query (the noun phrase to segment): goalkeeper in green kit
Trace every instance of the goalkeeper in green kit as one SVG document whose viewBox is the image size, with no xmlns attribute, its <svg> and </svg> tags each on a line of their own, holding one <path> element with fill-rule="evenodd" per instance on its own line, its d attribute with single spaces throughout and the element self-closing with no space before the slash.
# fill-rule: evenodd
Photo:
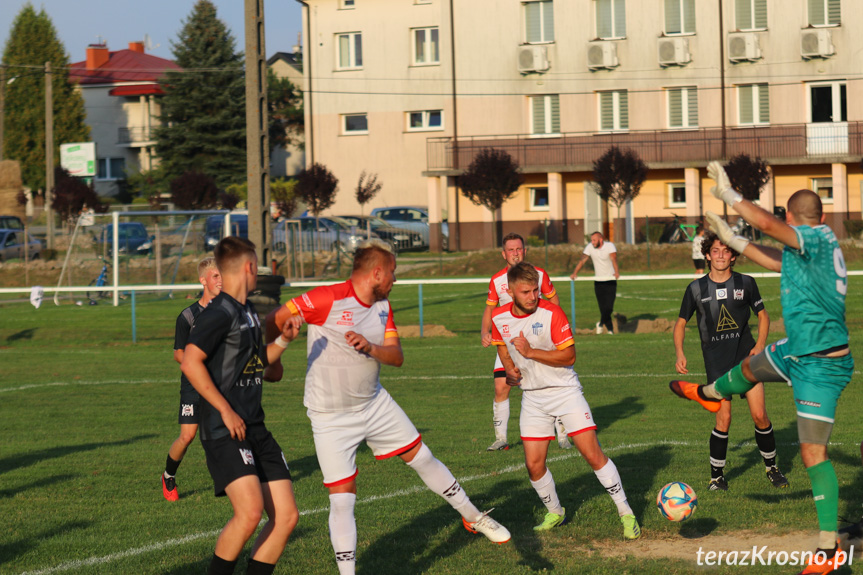
<svg viewBox="0 0 863 575">
<path fill-rule="evenodd" d="M 834 468 L 826 453 L 839 396 L 852 377 L 854 364 L 849 347 L 849 337 L 845 319 L 845 298 L 847 291 L 847 276 L 843 255 L 833 231 L 825 225 L 820 197 L 810 190 L 798 190 L 788 201 L 785 223 L 745 198 L 732 188 L 728 177 L 720 163 L 711 161 L 707 174 L 718 183 L 710 192 L 724 201 L 755 228 L 785 245 L 784 250 L 752 244 L 747 239 L 735 235 L 726 222 L 712 212 L 705 214 L 708 222 L 724 244 L 770 271 L 781 272 L 781 301 L 787 338 L 771 344 L 761 353 L 747 358 L 708 386 L 673 380 L 669 386 L 677 396 L 696 401 L 709 411 L 717 412 L 721 399 L 746 392 L 758 382 L 788 381 L 793 389 L 801 457 L 810 479 L 820 530 L 819 546 L 801 575 L 832 572 L 841 562 L 837 539 L 838 517 L 838 482 Z"/>
</svg>

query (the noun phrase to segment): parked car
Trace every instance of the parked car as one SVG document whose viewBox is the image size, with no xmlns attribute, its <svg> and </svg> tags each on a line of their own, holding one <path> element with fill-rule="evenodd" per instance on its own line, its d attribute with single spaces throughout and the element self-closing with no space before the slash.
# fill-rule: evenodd
<svg viewBox="0 0 863 575">
<path fill-rule="evenodd" d="M 419 232 L 393 226 L 381 218 L 370 216 L 354 216 L 338 216 L 342 219 L 359 229 L 367 230 L 370 228 L 372 232 L 382 239 L 392 244 L 397 251 L 402 251 L 412 249 L 422 249 L 424 245 L 422 234 Z"/>
<path fill-rule="evenodd" d="M 25 231 L 18 229 L 0 229 L 0 261 L 7 261 L 11 259 L 23 259 L 25 243 L 24 240 Z M 42 243 L 28 234 L 29 239 L 27 246 L 30 259 L 38 259 L 42 249 Z"/>
<path fill-rule="evenodd" d="M 429 221 L 427 208 L 418 206 L 395 206 L 393 207 L 386 207 L 376 208 L 372 210 L 371 215 L 381 218 L 391 225 L 420 233 L 423 239 L 423 245 L 427 247 L 429 244 Z M 444 250 L 448 250 L 448 239 L 449 235 L 447 222 L 443 221 L 441 225 L 441 230 L 443 238 L 442 244 Z"/>
<path fill-rule="evenodd" d="M 24 225 L 22 221 L 19 217 L 12 215 L 0 215 L 0 229 L 17 230 L 24 230 Z"/>
<path fill-rule="evenodd" d="M 118 226 L 118 241 L 120 254 L 137 255 L 145 255 L 152 252 L 154 236 L 149 235 L 145 226 L 139 222 L 121 222 Z M 107 252 L 109 256 L 113 255 L 113 224 L 109 224 L 104 226 L 94 238 L 97 248 L 101 252 L 107 245 Z"/>
<path fill-rule="evenodd" d="M 298 219 L 300 223 L 300 238 L 302 251 L 319 250 L 332 250 L 339 247 L 349 252 L 355 251 L 358 245 L 369 238 L 367 230 L 358 228 L 347 221 L 335 216 L 331 216 L 315 218 L 314 216 L 303 216 Z M 274 232 L 274 246 L 277 251 L 284 251 L 285 247 L 283 225 L 275 224 L 282 240 L 280 244 Z M 372 232 L 371 237 L 376 238 L 377 234 Z"/>
<path fill-rule="evenodd" d="M 204 240 L 205 246 L 207 250 L 213 250 L 220 240 L 222 240 L 225 221 L 225 215 L 212 215 L 207 218 L 205 223 Z M 231 231 L 230 235 L 248 239 L 248 216 L 244 214 L 232 214 L 230 218 Z"/>
</svg>

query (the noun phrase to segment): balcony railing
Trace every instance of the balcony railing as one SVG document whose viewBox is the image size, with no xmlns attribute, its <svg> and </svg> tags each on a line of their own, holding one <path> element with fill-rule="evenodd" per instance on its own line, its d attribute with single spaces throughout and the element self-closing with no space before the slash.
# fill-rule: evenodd
<svg viewBox="0 0 863 575">
<path fill-rule="evenodd" d="M 459 138 L 457 147 L 451 137 L 429 138 L 427 142 L 427 163 L 429 171 L 465 169 L 480 149 L 490 147 L 507 151 L 524 170 L 579 168 L 589 166 L 612 145 L 634 149 L 647 164 L 663 164 L 669 167 L 713 160 L 722 158 L 723 132 L 722 128 L 700 128 L 691 130 L 667 130 L 565 134 L 555 137 L 534 137 L 523 135 L 501 136 L 480 136 Z M 849 122 L 838 124 L 798 124 L 726 128 L 725 133 L 725 156 L 729 158 L 742 153 L 772 161 L 826 157 L 859 156 L 863 153 L 863 122 Z M 812 130 L 813 126 L 837 127 L 842 129 Z"/>
<path fill-rule="evenodd" d="M 137 127 L 135 128 L 119 128 L 118 133 L 118 144 L 138 144 L 151 141 L 152 129 L 144 127 Z"/>
</svg>

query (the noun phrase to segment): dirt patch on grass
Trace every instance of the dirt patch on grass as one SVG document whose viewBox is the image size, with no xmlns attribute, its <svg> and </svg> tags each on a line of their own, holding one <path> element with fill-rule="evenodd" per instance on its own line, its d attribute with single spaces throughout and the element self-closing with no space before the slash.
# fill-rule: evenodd
<svg viewBox="0 0 863 575">
<path fill-rule="evenodd" d="M 753 545 L 759 549 L 767 547 L 761 555 L 766 563 L 770 552 L 798 552 L 812 551 L 817 547 L 818 539 L 817 532 L 811 531 L 790 533 L 782 535 L 768 535 L 754 531 L 742 531 L 731 534 L 714 535 L 686 534 L 686 528 L 683 524 L 680 536 L 674 536 L 657 539 L 646 532 L 640 540 L 623 544 L 616 542 L 593 542 L 593 550 L 603 556 L 623 558 L 630 555 L 638 558 L 657 559 L 669 558 L 697 562 L 699 549 L 705 554 L 710 551 L 737 552 L 736 559 L 738 565 L 744 559 L 743 552 L 749 552 L 750 562 Z M 855 559 L 861 556 L 861 539 L 842 539 L 842 548 L 847 550 L 853 545 Z M 772 564 L 777 565 L 775 555 Z"/>
<path fill-rule="evenodd" d="M 455 333 L 446 329 L 444 325 L 430 324 L 424 324 L 423 329 L 423 337 L 456 337 Z M 420 337 L 420 332 L 419 325 L 403 325 L 398 327 L 398 333 L 401 338 L 416 338 Z"/>
<path fill-rule="evenodd" d="M 628 320 L 624 315 L 616 314 L 613 318 L 614 333 L 633 333 L 637 334 L 652 333 L 671 333 L 674 326 L 674 322 L 665 318 Z M 575 334 L 582 335 L 587 335 L 596 334 L 596 330 L 588 328 L 586 329 L 577 329 Z M 607 330 L 603 326 L 601 335 L 608 334 Z"/>
</svg>

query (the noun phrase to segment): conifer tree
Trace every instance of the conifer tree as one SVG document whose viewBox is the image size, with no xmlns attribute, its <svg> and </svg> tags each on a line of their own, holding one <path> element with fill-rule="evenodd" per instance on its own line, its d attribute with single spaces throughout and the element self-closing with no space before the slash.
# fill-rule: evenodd
<svg viewBox="0 0 863 575">
<path fill-rule="evenodd" d="M 54 165 L 59 167 L 59 147 L 61 143 L 89 141 L 89 129 L 86 124 L 83 98 L 70 81 L 68 73 L 69 59 L 50 18 L 43 9 L 37 12 L 29 2 L 23 7 L 14 20 L 3 52 L 2 63 L 6 68 L 4 142 L 3 158 L 20 161 L 23 185 L 36 190 L 45 188 L 45 62 L 51 62 L 52 73 Z"/>
</svg>

